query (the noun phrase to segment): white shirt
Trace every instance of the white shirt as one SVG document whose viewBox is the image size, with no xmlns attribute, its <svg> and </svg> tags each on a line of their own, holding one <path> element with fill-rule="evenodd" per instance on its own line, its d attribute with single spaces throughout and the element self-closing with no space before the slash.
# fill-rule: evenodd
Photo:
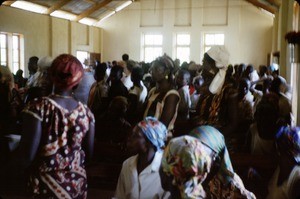
<svg viewBox="0 0 300 199">
<path fill-rule="evenodd" d="M 120 199 L 162 199 L 160 198 L 167 199 L 170 195 L 170 193 L 163 190 L 161 183 L 159 174 L 159 170 L 163 153 L 163 151 L 157 151 L 151 164 L 147 167 L 138 175 L 137 169 L 137 165 L 138 155 L 133 156 L 124 161 L 121 172 L 119 176 L 117 187 L 115 195 L 115 198 Z"/>
<path fill-rule="evenodd" d="M 129 90 L 129 94 L 132 94 L 137 95 L 138 99 L 138 108 L 142 108 L 143 105 L 147 96 L 148 92 L 147 93 L 147 89 L 144 85 L 142 81 L 141 82 L 142 89 L 138 87 L 135 86 L 133 87 Z"/>
<path fill-rule="evenodd" d="M 267 197 L 267 199 L 296 199 L 295 196 L 293 196 L 291 192 L 291 188 L 296 185 L 294 184 L 300 177 L 300 166 L 294 166 L 294 167 L 289 176 L 287 180 L 286 180 L 279 186 L 277 186 L 277 183 L 280 169 L 279 168 L 279 167 L 276 169 L 274 174 L 270 181 L 268 188 L 269 193 Z"/>
<path fill-rule="evenodd" d="M 181 100 L 180 101 L 178 111 L 178 118 L 183 119 L 188 119 L 189 117 L 189 110 L 191 106 L 191 100 L 189 92 L 189 87 L 190 86 L 186 85 L 179 89 L 178 88 L 178 92 Z"/>
<path fill-rule="evenodd" d="M 127 75 L 124 73 L 123 72 L 123 76 L 121 80 L 122 81 L 124 85 L 127 89 L 128 90 L 133 86 L 133 82 L 131 80 L 131 74 Z"/>
</svg>

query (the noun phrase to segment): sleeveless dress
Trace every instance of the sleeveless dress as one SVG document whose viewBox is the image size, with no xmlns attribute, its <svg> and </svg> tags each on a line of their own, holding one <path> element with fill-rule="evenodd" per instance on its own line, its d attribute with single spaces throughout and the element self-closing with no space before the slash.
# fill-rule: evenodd
<svg viewBox="0 0 300 199">
<path fill-rule="evenodd" d="M 279 187 L 277 184 L 279 173 L 280 170 L 278 166 L 274 174 L 269 183 L 268 189 L 269 193 L 267 197 L 267 199 L 296 199 L 296 198 L 292 196 L 291 190 L 291 186 L 292 188 L 297 179 L 298 181 L 300 177 L 300 166 L 294 166 L 294 167 L 289 176 L 287 180 L 285 180 Z"/>
<path fill-rule="evenodd" d="M 144 113 L 144 117 L 142 118 L 146 118 L 148 116 L 152 116 L 160 120 L 165 103 L 166 98 L 170 95 L 173 94 L 174 94 L 180 98 L 179 93 L 175 90 L 173 89 L 167 92 L 163 98 L 161 102 L 160 102 L 156 99 L 159 95 L 161 93 L 155 93 L 156 89 L 157 88 L 153 88 L 149 91 L 148 100 L 148 101 L 146 109 Z M 169 132 L 170 134 L 174 128 L 174 124 L 176 120 L 177 116 L 178 108 L 180 99 L 176 105 L 175 113 L 167 128 Z M 149 115 L 149 110 L 151 106 L 152 106 L 155 105 L 156 107 L 154 115 Z M 156 102 L 156 105 L 155 104 Z"/>
<path fill-rule="evenodd" d="M 62 107 L 49 97 L 37 98 L 30 102 L 24 111 L 42 122 L 42 134 L 38 150 L 36 156 L 30 169 L 30 174 L 29 185 L 36 198 L 49 198 L 80 199 L 87 197 L 87 181 L 86 172 L 84 167 L 85 153 L 82 149 L 82 142 L 89 128 L 89 124 L 94 121 L 94 117 L 90 110 L 79 101 L 76 108 L 70 111 Z"/>
</svg>

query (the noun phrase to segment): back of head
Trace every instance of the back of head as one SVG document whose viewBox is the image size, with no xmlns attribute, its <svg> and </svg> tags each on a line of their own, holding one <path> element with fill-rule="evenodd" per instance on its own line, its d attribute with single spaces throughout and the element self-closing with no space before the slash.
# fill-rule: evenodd
<svg viewBox="0 0 300 199">
<path fill-rule="evenodd" d="M 140 82 L 143 78 L 144 72 L 143 74 L 143 69 L 139 67 L 134 67 L 131 74 L 131 78 L 133 82 Z"/>
<path fill-rule="evenodd" d="M 122 118 L 125 114 L 127 110 L 128 104 L 127 98 L 126 98 L 122 96 L 118 96 L 114 98 L 112 98 L 114 99 L 110 102 L 108 110 L 109 114 L 114 115 L 121 116 Z"/>
<path fill-rule="evenodd" d="M 8 86 L 8 87 L 10 90 L 13 89 L 14 85 L 14 79 L 12 74 L 9 68 L 5 66 L 1 66 L 0 64 L 0 83 L 4 84 L 4 85 Z"/>
<path fill-rule="evenodd" d="M 122 66 L 118 65 L 114 66 L 113 66 L 110 73 L 110 79 L 113 80 L 120 80 L 122 78 L 123 68 Z"/>
<path fill-rule="evenodd" d="M 96 80 L 100 80 L 103 79 L 106 73 L 107 68 L 107 64 L 103 62 L 102 63 L 98 63 L 96 66 L 95 71 L 95 78 Z"/>
<path fill-rule="evenodd" d="M 270 87 L 270 91 L 275 93 L 278 94 L 281 92 L 281 86 L 285 86 L 286 84 L 286 83 L 285 79 L 280 76 L 278 76 L 274 78 L 272 82 Z"/>
<path fill-rule="evenodd" d="M 276 135 L 276 144 L 279 151 L 284 153 L 288 155 L 289 157 L 293 158 L 296 164 L 300 165 L 300 128 L 298 127 L 292 127 L 294 128 L 288 127 L 282 127 L 278 132 Z"/>
<path fill-rule="evenodd" d="M 131 72 L 132 72 L 133 68 L 137 65 L 135 61 L 131 60 L 127 60 L 129 61 L 126 61 L 126 66 L 128 71 Z"/>
<path fill-rule="evenodd" d="M 272 93 L 268 93 L 270 94 L 265 94 L 257 106 L 254 116 L 256 122 L 259 135 L 264 139 L 274 139 L 275 134 L 278 130 L 279 126 L 281 126 L 279 119 L 279 108 L 278 104 L 279 100 L 278 96 Z"/>
<path fill-rule="evenodd" d="M 61 54 L 53 60 L 50 70 L 51 77 L 56 88 L 69 90 L 78 85 L 81 80 L 83 76 L 84 72 L 81 62 L 75 57 L 71 55 L 67 54 Z"/>
<path fill-rule="evenodd" d="M 201 184 L 205 179 L 210 170 L 211 164 L 211 159 L 204 149 L 202 143 L 195 138 L 188 136 L 182 136 L 180 137 L 174 138 L 170 141 L 165 150 L 161 163 L 163 173 L 167 175 L 173 177 L 173 184 L 178 187 L 182 198 L 203 198 L 205 193 L 203 189 Z"/>
<path fill-rule="evenodd" d="M 28 69 L 30 74 L 35 74 L 33 73 L 37 72 L 38 67 L 37 63 L 38 63 L 39 58 L 35 56 L 31 57 L 29 59 L 28 65 Z"/>
<path fill-rule="evenodd" d="M 45 57 L 44 57 L 40 59 L 39 59 L 37 64 L 38 66 L 38 70 L 42 72 L 49 70 L 47 69 L 50 68 L 53 61 L 53 59 L 51 57 L 47 56 Z"/>
<path fill-rule="evenodd" d="M 123 54 L 122 57 L 123 62 L 124 61 L 128 61 L 129 59 L 129 55 L 127 54 Z"/>
</svg>

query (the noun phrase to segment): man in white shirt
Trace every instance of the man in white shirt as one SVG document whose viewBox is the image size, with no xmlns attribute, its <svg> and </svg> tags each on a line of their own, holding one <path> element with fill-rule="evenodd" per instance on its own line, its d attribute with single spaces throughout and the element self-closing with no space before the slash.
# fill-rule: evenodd
<svg viewBox="0 0 300 199">
<path fill-rule="evenodd" d="M 123 164 L 121 172 L 119 177 L 116 191 L 115 198 L 122 199 L 158 199 L 156 198 L 162 199 L 170 197 L 170 193 L 163 190 L 160 180 L 159 171 L 161 160 L 163 153 L 161 149 L 164 145 L 164 140 L 166 139 L 167 131 L 166 127 L 159 121 L 155 118 L 151 117 L 147 117 L 136 125 L 130 138 L 128 143 L 129 147 L 132 147 L 138 154 L 127 159 Z"/>
</svg>

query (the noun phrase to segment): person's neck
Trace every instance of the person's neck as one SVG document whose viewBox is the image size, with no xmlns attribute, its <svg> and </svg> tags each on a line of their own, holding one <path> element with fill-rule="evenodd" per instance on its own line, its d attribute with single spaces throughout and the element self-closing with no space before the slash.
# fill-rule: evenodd
<svg viewBox="0 0 300 199">
<path fill-rule="evenodd" d="M 159 92 L 166 92 L 171 89 L 171 86 L 169 82 L 165 80 L 161 82 L 157 82 L 156 85 L 156 90 Z"/>
<path fill-rule="evenodd" d="M 133 82 L 134 86 L 138 87 L 142 87 L 140 81 L 135 81 L 137 82 Z"/>
<path fill-rule="evenodd" d="M 72 90 L 60 90 L 56 89 L 53 91 L 53 95 L 56 97 L 68 98 L 71 97 L 69 98 L 73 97 Z"/>
<path fill-rule="evenodd" d="M 137 167 L 138 173 L 141 173 L 147 166 L 151 164 L 154 158 L 155 154 L 156 151 L 155 151 L 153 147 L 151 147 L 145 152 L 141 153 L 140 152 L 138 156 L 138 160 Z"/>
</svg>

